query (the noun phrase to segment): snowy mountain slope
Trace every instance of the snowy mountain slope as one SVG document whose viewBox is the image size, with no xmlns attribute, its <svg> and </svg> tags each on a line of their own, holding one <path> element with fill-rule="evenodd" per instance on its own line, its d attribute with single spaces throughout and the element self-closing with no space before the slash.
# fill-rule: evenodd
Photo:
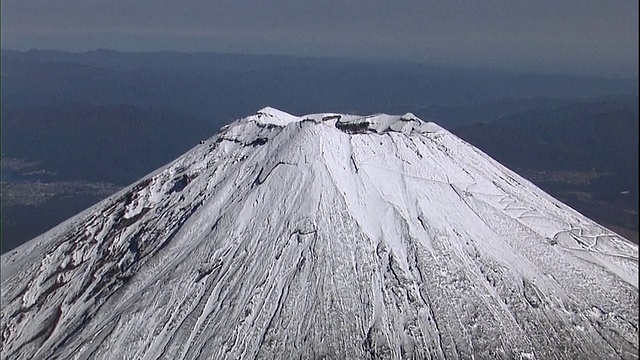
<svg viewBox="0 0 640 360">
<path fill-rule="evenodd" d="M 2 257 L 2 357 L 8 359 L 104 359 L 371 358 L 638 359 L 638 248 L 562 204 L 489 157 L 433 123 L 425 123 L 413 116 L 317 114 L 297 117 L 268 107 L 223 128 L 220 133 L 128 188 Z"/>
</svg>

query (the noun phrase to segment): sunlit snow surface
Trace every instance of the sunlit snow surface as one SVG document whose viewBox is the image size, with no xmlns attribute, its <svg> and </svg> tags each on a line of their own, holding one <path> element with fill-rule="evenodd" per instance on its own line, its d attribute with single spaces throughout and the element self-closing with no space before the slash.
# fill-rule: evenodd
<svg viewBox="0 0 640 360">
<path fill-rule="evenodd" d="M 237 121 L 165 167 L 21 247 L 2 256 L 2 359 L 253 359 L 296 358 L 365 359 L 372 358 L 457 359 L 638 359 L 638 248 L 561 203 L 446 130 L 408 114 L 402 116 L 317 114 L 298 117 L 267 107 L 254 115 Z"/>
</svg>

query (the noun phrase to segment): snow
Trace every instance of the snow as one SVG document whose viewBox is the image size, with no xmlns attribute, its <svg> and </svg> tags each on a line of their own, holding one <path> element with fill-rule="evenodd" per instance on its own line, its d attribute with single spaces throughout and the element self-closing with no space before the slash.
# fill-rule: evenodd
<svg viewBox="0 0 640 360">
<path fill-rule="evenodd" d="M 257 112 L 257 114 L 255 117 L 255 121 L 264 124 L 271 124 L 279 126 L 284 126 L 288 124 L 293 122 L 297 122 L 301 120 L 300 118 L 289 114 L 274 108 L 269 107 L 265 107 Z"/>
<path fill-rule="evenodd" d="M 365 116 L 325 113 L 294 116 L 269 107 L 224 127 L 221 132 L 126 189 L 2 257 L 2 356 L 11 359 L 208 358 L 228 359 L 293 357 L 366 358 L 638 358 L 638 247 L 588 219 L 434 123 L 421 121 L 414 114 Z"/>
</svg>

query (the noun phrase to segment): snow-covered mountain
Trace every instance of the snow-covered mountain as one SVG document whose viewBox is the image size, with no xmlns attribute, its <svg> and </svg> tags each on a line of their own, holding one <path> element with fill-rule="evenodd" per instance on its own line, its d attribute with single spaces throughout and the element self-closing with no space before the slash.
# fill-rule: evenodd
<svg viewBox="0 0 640 360">
<path fill-rule="evenodd" d="M 412 116 L 316 114 L 298 117 L 267 107 L 255 115 L 235 121 L 170 164 L 26 244 L 2 256 L 2 359 L 255 359 L 294 358 L 367 359 L 638 359 L 638 248 L 561 203 L 446 130 Z"/>
</svg>

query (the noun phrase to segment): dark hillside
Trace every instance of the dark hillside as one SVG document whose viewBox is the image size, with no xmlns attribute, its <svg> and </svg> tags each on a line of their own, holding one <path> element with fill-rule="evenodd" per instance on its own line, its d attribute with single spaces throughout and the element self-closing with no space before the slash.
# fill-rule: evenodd
<svg viewBox="0 0 640 360">
<path fill-rule="evenodd" d="M 632 230 L 637 242 L 638 220 L 638 97 L 630 98 L 617 98 L 580 104 L 549 110 L 530 111 L 504 118 L 499 121 L 474 124 L 456 128 L 452 131 L 465 140 L 478 147 L 494 158 L 523 175 L 556 197 L 597 221 Z"/>
<path fill-rule="evenodd" d="M 43 169 L 54 172 L 57 180 L 74 180 L 112 182 L 124 185 L 133 181 L 181 154 L 196 144 L 204 137 L 208 137 L 216 131 L 215 124 L 206 129 L 203 122 L 196 123 L 187 117 L 166 111 L 145 111 L 129 105 L 64 105 L 62 106 L 24 109 L 6 111 L 2 118 L 2 148 L 3 156 L 36 163 Z"/>
</svg>

